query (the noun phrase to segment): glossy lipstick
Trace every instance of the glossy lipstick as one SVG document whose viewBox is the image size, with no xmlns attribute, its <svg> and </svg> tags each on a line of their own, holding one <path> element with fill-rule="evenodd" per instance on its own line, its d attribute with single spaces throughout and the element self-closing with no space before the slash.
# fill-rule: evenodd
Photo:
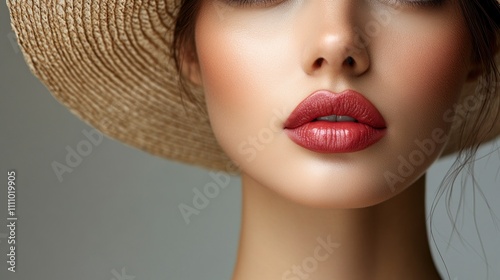
<svg viewBox="0 0 500 280">
<path fill-rule="evenodd" d="M 384 119 L 375 106 L 358 92 L 351 90 L 347 90 L 337 94 L 326 90 L 321 90 L 313 93 L 301 102 L 290 115 L 284 124 L 284 128 L 289 138 L 297 144 L 309 150 L 322 153 L 346 153 L 360 151 L 376 143 L 385 135 L 386 129 L 386 124 Z M 331 115 L 342 116 L 341 120 L 352 120 L 350 121 L 339 121 L 337 122 L 326 120 L 322 117 L 333 116 Z"/>
</svg>

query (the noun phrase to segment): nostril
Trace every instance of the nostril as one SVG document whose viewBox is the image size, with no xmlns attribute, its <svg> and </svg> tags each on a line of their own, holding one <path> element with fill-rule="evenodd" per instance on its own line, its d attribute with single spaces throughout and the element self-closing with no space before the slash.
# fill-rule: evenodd
<svg viewBox="0 0 500 280">
<path fill-rule="evenodd" d="M 356 63 L 355 59 L 353 57 L 349 56 L 344 60 L 344 64 L 347 64 L 349 66 L 354 66 Z M 313 65 L 315 69 L 320 68 L 321 68 L 323 63 L 324 63 L 325 59 L 323 58 L 317 58 L 314 63 L 314 65 Z"/>
<path fill-rule="evenodd" d="M 318 58 L 314 63 L 314 67 L 317 68 L 321 67 L 322 64 L 324 59 L 322 58 Z"/>
<path fill-rule="evenodd" d="M 355 60 L 350 56 L 348 57 L 347 57 L 345 62 L 350 66 L 353 66 L 355 64 Z"/>
</svg>

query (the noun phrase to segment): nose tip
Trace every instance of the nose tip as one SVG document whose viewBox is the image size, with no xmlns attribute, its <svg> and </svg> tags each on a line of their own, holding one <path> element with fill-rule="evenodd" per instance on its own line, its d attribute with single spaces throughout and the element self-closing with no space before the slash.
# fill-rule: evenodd
<svg viewBox="0 0 500 280">
<path fill-rule="evenodd" d="M 356 25 L 361 23 L 356 21 L 352 15 L 346 15 L 352 10 L 345 8 L 345 14 L 342 14 L 338 11 L 334 12 L 337 16 L 320 17 L 316 22 L 317 25 L 314 31 L 308 30 L 304 37 L 305 51 L 304 66 L 307 73 L 312 75 L 319 72 L 328 72 L 333 75 L 343 75 L 358 76 L 366 72 L 370 66 L 370 59 L 368 51 L 368 46 L 364 43 L 363 38 L 356 30 Z"/>
</svg>

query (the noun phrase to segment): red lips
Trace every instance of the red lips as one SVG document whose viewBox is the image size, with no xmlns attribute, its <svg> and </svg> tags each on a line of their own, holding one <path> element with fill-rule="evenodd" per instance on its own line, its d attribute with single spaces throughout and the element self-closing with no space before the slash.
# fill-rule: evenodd
<svg viewBox="0 0 500 280">
<path fill-rule="evenodd" d="M 286 121 L 284 125 L 285 130 L 292 141 L 305 148 L 316 152 L 327 153 L 353 152 L 365 149 L 377 142 L 385 135 L 386 127 L 385 120 L 375 106 L 358 92 L 351 90 L 347 90 L 338 94 L 328 91 L 323 90 L 314 92 L 299 104 Z M 315 119 L 329 115 L 346 116 L 356 119 L 356 122 L 333 122 Z"/>
</svg>

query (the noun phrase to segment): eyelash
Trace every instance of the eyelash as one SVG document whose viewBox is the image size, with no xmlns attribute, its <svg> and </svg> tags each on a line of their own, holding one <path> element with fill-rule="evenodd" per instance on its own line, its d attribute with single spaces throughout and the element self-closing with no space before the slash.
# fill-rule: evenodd
<svg viewBox="0 0 500 280">
<path fill-rule="evenodd" d="M 446 0 L 381 0 L 379 1 L 386 2 L 390 5 L 406 5 L 412 7 L 434 7 L 442 5 L 445 1 Z"/>
<path fill-rule="evenodd" d="M 227 3 L 232 6 L 251 7 L 256 7 L 254 6 L 261 7 L 265 7 L 270 6 L 274 4 L 278 4 L 280 2 L 278 1 L 283 1 L 285 0 L 226 0 Z"/>
<path fill-rule="evenodd" d="M 406 5 L 412 7 L 425 6 L 429 7 L 433 7 L 441 5 L 446 0 L 380 0 L 378 1 L 386 2 L 391 5 Z M 265 7 L 273 5 L 286 0 L 226 0 L 228 4 L 233 6 L 250 7 Z"/>
</svg>

